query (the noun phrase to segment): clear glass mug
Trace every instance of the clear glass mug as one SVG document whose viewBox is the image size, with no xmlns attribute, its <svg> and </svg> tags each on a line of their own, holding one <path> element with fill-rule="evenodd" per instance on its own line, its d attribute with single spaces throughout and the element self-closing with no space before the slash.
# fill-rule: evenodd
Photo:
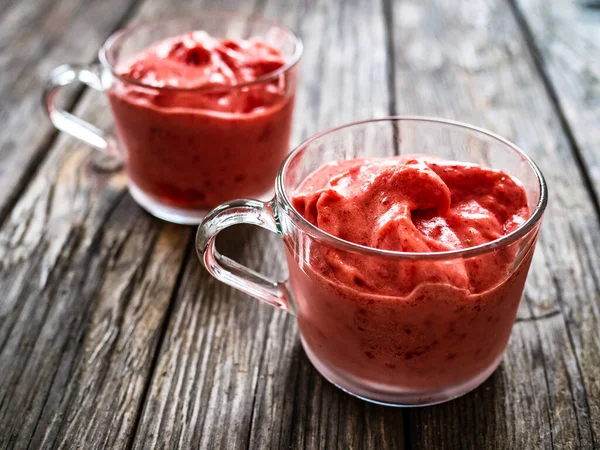
<svg viewBox="0 0 600 450">
<path fill-rule="evenodd" d="M 233 12 L 201 12 L 181 15 L 141 23 L 114 33 L 99 51 L 100 64 L 88 66 L 62 65 L 52 72 L 44 90 L 43 99 L 47 114 L 55 127 L 116 158 L 116 162 L 124 162 L 130 192 L 138 204 L 157 217 L 176 223 L 198 224 L 208 210 L 227 200 L 246 195 L 267 199 L 272 196 L 272 182 L 282 161 L 288 153 L 299 61 L 302 54 L 302 41 L 290 29 L 261 18 Z M 119 73 L 119 69 L 136 55 L 158 41 L 195 30 L 202 30 L 214 37 L 225 39 L 260 39 L 280 51 L 285 61 L 285 65 L 250 82 L 226 87 L 205 86 L 198 88 L 153 87 Z M 55 96 L 61 88 L 77 81 L 107 94 L 116 128 L 116 137 L 55 106 Z M 258 94 L 268 103 L 265 107 L 249 109 Z M 206 109 L 207 104 L 225 104 L 236 111 Z"/>
<path fill-rule="evenodd" d="M 481 384 L 500 364 L 516 315 L 547 200 L 547 189 L 542 174 L 532 160 L 513 144 L 489 132 L 464 124 L 434 118 L 398 117 L 354 123 L 322 133 L 306 141 L 290 154 L 283 164 L 275 181 L 275 197 L 270 201 L 238 200 L 223 204 L 208 214 L 198 229 L 196 241 L 197 252 L 206 269 L 217 279 L 265 302 L 296 315 L 302 344 L 310 360 L 321 374 L 336 386 L 362 399 L 389 405 L 404 406 L 435 404 L 461 396 Z M 307 176 L 326 163 L 345 159 L 414 154 L 473 163 L 502 170 L 521 181 L 527 193 L 531 215 L 518 229 L 493 242 L 461 250 L 433 253 L 405 253 L 370 248 L 339 239 L 318 229 L 302 217 L 292 206 L 290 199 L 299 185 Z M 289 280 L 275 282 L 220 254 L 215 247 L 215 238 L 222 229 L 241 223 L 257 225 L 282 236 L 288 265 Z M 473 275 L 467 286 L 454 286 L 444 274 L 465 268 Z M 393 291 L 404 291 L 405 295 L 393 295 L 382 289 L 373 293 L 369 286 L 385 286 L 390 273 L 395 284 Z M 335 268 L 340 260 L 348 267 L 375 267 L 372 271 L 351 270 L 348 275 L 338 275 Z"/>
</svg>

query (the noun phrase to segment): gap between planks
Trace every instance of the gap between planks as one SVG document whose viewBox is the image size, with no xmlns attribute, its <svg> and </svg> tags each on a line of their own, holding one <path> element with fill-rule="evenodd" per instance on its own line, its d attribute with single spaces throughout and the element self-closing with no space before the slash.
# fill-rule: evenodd
<svg viewBox="0 0 600 450">
<path fill-rule="evenodd" d="M 150 393 L 150 390 L 158 364 L 162 348 L 165 341 L 168 326 L 176 301 L 189 259 L 195 252 L 195 233 L 190 230 L 183 256 L 167 309 L 164 315 L 159 334 L 155 352 L 152 358 L 147 378 L 145 382 L 138 408 L 129 438 L 126 447 L 129 450 L 133 448 L 140 424 L 147 398 Z"/>
<path fill-rule="evenodd" d="M 525 17 L 514 0 L 506 0 L 516 20 L 518 27 L 521 31 L 526 45 L 533 59 L 534 65 L 548 95 L 551 105 L 559 120 L 561 127 L 561 131 L 565 134 L 570 148 L 574 156 L 578 169 L 582 176 L 585 187 L 588 192 L 596 213 L 598 220 L 600 220 L 600 200 L 597 195 L 589 172 L 586 168 L 586 164 L 581 149 L 577 143 L 574 133 L 564 111 L 559 102 L 557 92 L 544 66 L 544 59 L 541 53 L 540 49 Z"/>
</svg>

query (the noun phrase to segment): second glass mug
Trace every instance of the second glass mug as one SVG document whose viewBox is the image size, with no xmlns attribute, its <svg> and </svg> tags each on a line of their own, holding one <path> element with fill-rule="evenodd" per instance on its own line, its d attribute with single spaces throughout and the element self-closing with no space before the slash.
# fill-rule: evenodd
<svg viewBox="0 0 600 450">
<path fill-rule="evenodd" d="M 262 18 L 235 12 L 208 11 L 179 15 L 140 23 L 117 32 L 109 38 L 99 52 L 100 65 L 86 66 L 62 65 L 52 72 L 44 91 L 43 101 L 47 114 L 55 127 L 124 162 L 130 193 L 138 204 L 157 217 L 175 223 L 198 224 L 208 210 L 229 199 L 245 196 L 269 198 L 272 194 L 272 181 L 282 161 L 288 153 L 299 61 L 302 54 L 302 41 L 290 29 Z M 219 39 L 259 39 L 280 51 L 285 62 L 283 66 L 252 81 L 232 86 L 203 86 L 195 88 L 157 87 L 126 77 L 119 72 L 121 66 L 156 42 L 199 29 Z M 118 136 L 105 132 L 57 107 L 54 99 L 61 88 L 78 81 L 107 94 Z M 204 108 L 205 103 L 235 105 L 243 110 L 246 101 L 249 105 L 258 95 L 264 95 L 270 103 L 264 107 L 244 112 L 218 111 Z"/>
<path fill-rule="evenodd" d="M 302 344 L 311 362 L 325 378 L 348 393 L 369 401 L 394 406 L 428 405 L 450 400 L 473 390 L 490 376 L 502 359 L 517 312 L 547 200 L 547 189 L 542 174 L 532 160 L 513 144 L 489 132 L 467 125 L 439 119 L 416 117 L 397 117 L 354 123 L 322 133 L 304 142 L 286 158 L 275 181 L 275 196 L 271 201 L 237 200 L 223 204 L 207 215 L 197 232 L 196 248 L 203 265 L 217 279 L 271 305 L 296 315 Z M 531 215 L 519 228 L 497 240 L 467 249 L 433 253 L 410 253 L 389 251 L 366 247 L 343 240 L 321 231 L 302 217 L 292 206 L 291 195 L 307 176 L 326 163 L 353 158 L 414 154 L 478 164 L 502 170 L 521 181 L 527 193 Z M 283 239 L 289 274 L 289 280 L 276 282 L 220 254 L 215 247 L 216 235 L 225 228 L 242 223 L 257 225 L 280 235 Z M 414 282 L 409 276 L 401 282 L 408 288 L 405 296 L 397 297 L 370 291 L 367 286 L 386 281 L 360 277 L 379 277 L 376 272 L 365 274 L 355 271 L 354 279 L 340 281 L 326 262 L 332 257 L 350 264 L 359 259 L 362 267 L 383 267 L 401 274 L 411 274 L 414 267 L 436 273 L 472 263 L 476 265 L 495 264 L 492 282 L 483 289 L 458 287 L 434 281 Z"/>
</svg>

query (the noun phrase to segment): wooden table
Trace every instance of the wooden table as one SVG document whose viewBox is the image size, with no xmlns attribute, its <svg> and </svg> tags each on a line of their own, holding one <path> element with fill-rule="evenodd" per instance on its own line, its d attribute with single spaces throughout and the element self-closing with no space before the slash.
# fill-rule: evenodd
<svg viewBox="0 0 600 450">
<path fill-rule="evenodd" d="M 586 449 L 600 447 L 600 12 L 565 0 L 382 0 L 228 1 L 102 0 L 0 0 L 0 449 L 49 448 L 251 448 Z M 550 201 L 523 300 L 503 364 L 485 384 L 463 398 L 440 406 L 416 409 L 393 409 L 364 403 L 334 388 L 312 368 L 300 346 L 294 318 L 248 298 L 211 279 L 201 267 L 193 249 L 194 228 L 167 224 L 144 213 L 127 194 L 124 174 L 102 174 L 91 169 L 89 148 L 53 130 L 40 109 L 41 83 L 52 68 L 65 61 L 91 62 L 105 37 L 131 21 L 174 10 L 213 8 L 249 10 L 278 20 L 296 29 L 306 42 L 292 144 L 323 129 L 354 120 L 398 114 L 434 115 L 477 124 L 515 141 L 539 163 L 551 188 Z M 245 227 L 220 239 L 224 252 L 261 271 L 282 276 L 285 269 L 277 236 Z M 104 98 L 88 89 L 68 93 L 69 107 L 83 117 L 106 127 L 111 123 Z"/>
</svg>

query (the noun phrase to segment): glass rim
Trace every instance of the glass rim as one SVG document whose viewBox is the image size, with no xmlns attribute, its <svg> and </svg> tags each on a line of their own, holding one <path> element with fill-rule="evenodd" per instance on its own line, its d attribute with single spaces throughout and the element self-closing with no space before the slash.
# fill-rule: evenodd
<svg viewBox="0 0 600 450">
<path fill-rule="evenodd" d="M 206 10 L 187 14 L 181 13 L 168 15 L 164 17 L 138 21 L 116 31 L 108 38 L 98 52 L 98 57 L 102 65 L 109 70 L 114 77 L 126 83 L 131 84 L 147 89 L 184 92 L 188 91 L 200 92 L 221 91 L 246 87 L 275 80 L 280 75 L 292 69 L 301 59 L 303 52 L 303 43 L 300 37 L 292 29 L 273 20 L 267 19 L 255 14 L 220 10 Z M 204 17 L 207 16 L 214 16 L 229 19 L 235 18 L 247 20 L 251 22 L 267 24 L 278 28 L 289 34 L 294 42 L 294 53 L 284 65 L 251 81 L 229 85 L 208 85 L 197 87 L 155 86 L 120 74 L 117 69 L 108 59 L 107 54 L 113 46 L 133 32 L 144 26 L 154 25 L 164 22 L 173 21 L 184 17 L 188 19 L 192 17 Z"/>
<path fill-rule="evenodd" d="M 294 224 L 318 241 L 348 251 L 369 255 L 395 259 L 425 260 L 436 260 L 471 257 L 483 254 L 515 242 L 527 234 L 540 222 L 546 207 L 548 199 L 547 184 L 539 168 L 535 163 L 526 153 L 513 143 L 488 130 L 457 121 L 427 116 L 390 116 L 382 118 L 357 121 L 326 130 L 307 139 L 294 149 L 286 158 L 282 164 L 278 173 L 275 184 L 275 201 L 281 201 L 285 210 L 292 212 Z M 366 246 L 341 239 L 318 228 L 303 217 L 293 206 L 285 188 L 284 179 L 291 162 L 299 152 L 313 142 L 326 135 L 359 125 L 378 122 L 403 122 L 428 122 L 460 128 L 487 136 L 503 144 L 520 155 L 529 165 L 535 173 L 540 189 L 540 197 L 534 209 L 526 221 L 513 231 L 495 240 L 475 246 L 466 248 L 439 252 L 405 252 L 380 249 Z"/>
</svg>

